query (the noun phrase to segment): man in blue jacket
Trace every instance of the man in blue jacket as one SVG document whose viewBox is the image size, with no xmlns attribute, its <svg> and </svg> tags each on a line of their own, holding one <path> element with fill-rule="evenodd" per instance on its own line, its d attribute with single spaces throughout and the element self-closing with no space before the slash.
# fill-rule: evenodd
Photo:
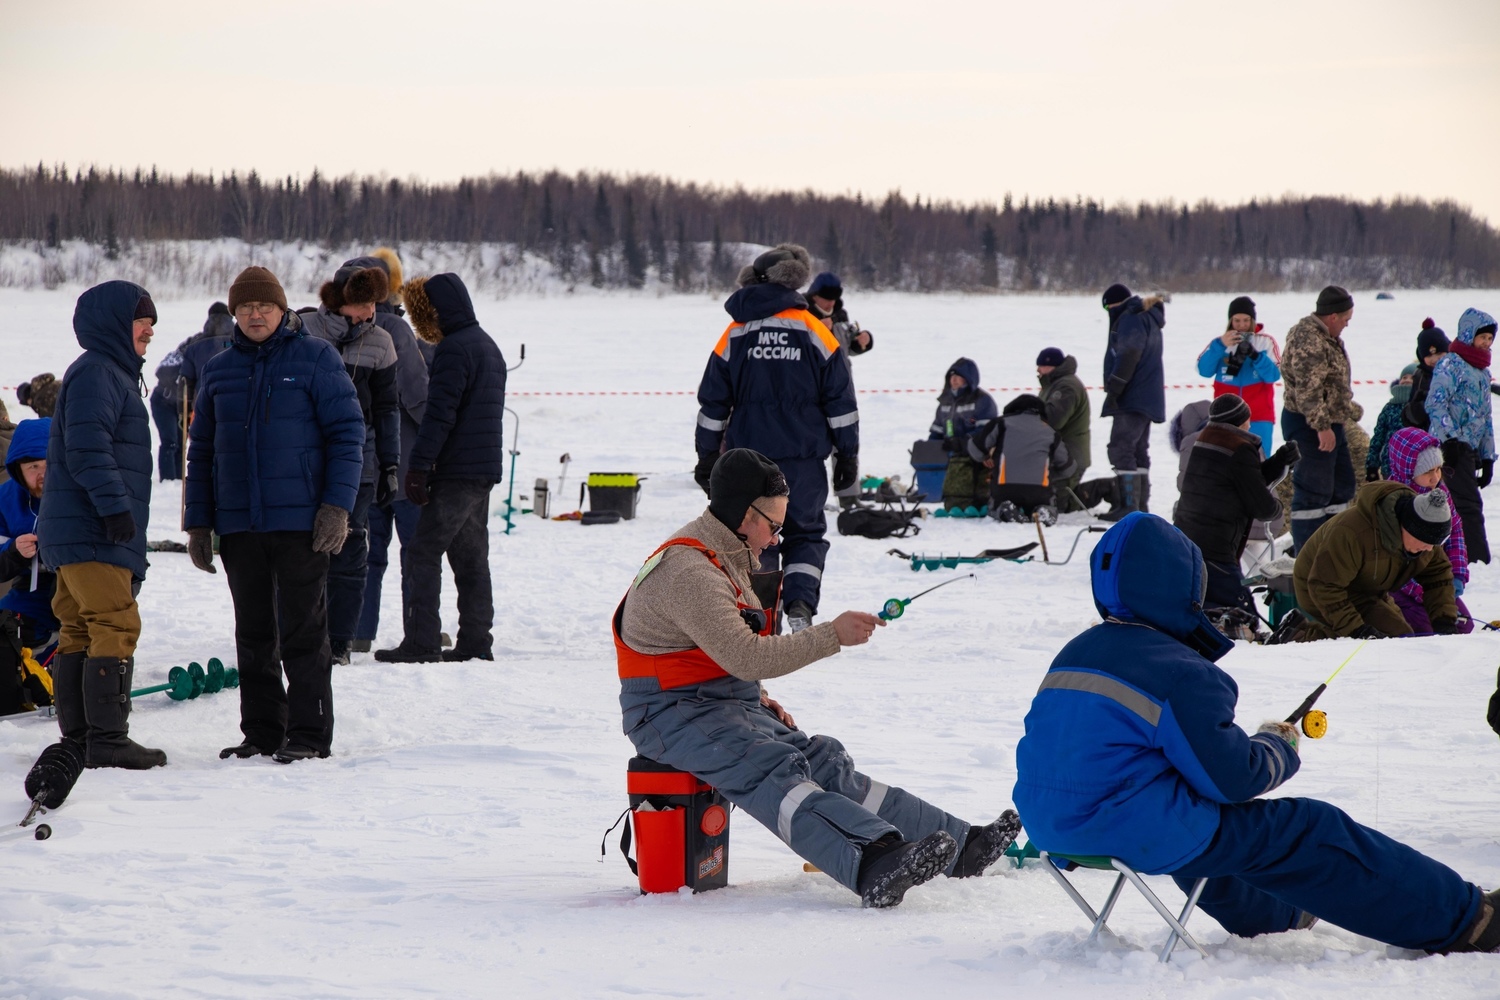
<svg viewBox="0 0 1500 1000">
<path fill-rule="evenodd" d="M 426 278 L 412 278 L 405 283 L 402 293 L 418 337 L 436 345 L 431 365 L 426 405 L 404 482 L 407 499 L 422 508 L 411 544 L 403 556 L 411 597 L 402 641 L 396 647 L 375 651 L 375 659 L 387 662 L 430 662 L 444 660 L 493 660 L 493 595 L 489 562 L 489 494 L 502 475 L 506 364 L 498 345 L 478 323 L 468 291 L 457 274 L 445 273 Z M 441 565 L 445 554 L 454 575 L 459 621 L 453 650 L 441 648 Z"/>
<path fill-rule="evenodd" d="M 354 386 L 335 347 L 306 333 L 274 274 L 262 267 L 242 270 L 230 288 L 228 304 L 237 324 L 232 347 L 212 358 L 202 369 L 190 430 L 184 523 L 194 566 L 215 573 L 212 534 L 217 533 L 234 606 L 239 671 L 242 743 L 221 750 L 220 758 L 271 755 L 280 763 L 330 756 L 333 725 L 327 586 L 330 555 L 343 547 L 364 461 L 365 425 Z"/>
<path fill-rule="evenodd" d="M 128 721 L 135 652 L 142 626 L 135 598 L 146 572 L 145 535 L 149 516 L 152 464 L 150 424 L 143 398 L 141 371 L 157 314 L 147 290 L 127 281 L 109 281 L 85 291 L 78 300 L 72 324 L 83 353 L 68 369 L 61 384 L 48 439 L 46 491 L 36 527 L 42 564 L 58 574 L 52 608 L 60 623 L 59 645 L 52 666 L 56 715 L 64 738 L 87 743 L 86 764 L 91 767 L 149 768 L 167 763 L 164 752 L 140 746 L 129 738 Z"/>
<path fill-rule="evenodd" d="M 829 485 L 825 462 L 836 447 L 833 483 L 835 492 L 849 488 L 857 478 L 859 441 L 858 409 L 849 370 L 836 337 L 807 308 L 807 302 L 797 291 L 810 277 L 810 255 L 801 245 L 783 244 L 762 254 L 739 274 L 739 288 L 724 305 L 732 320 L 710 356 L 697 394 L 700 404 L 695 441 L 698 459 L 693 477 L 707 493 L 713 464 L 724 449 L 750 448 L 777 463 L 790 485 L 790 499 L 779 545 L 765 551 L 763 567 L 784 573 L 782 597 L 788 627 L 795 632 L 810 625 L 818 608 L 822 576 L 828 547 L 824 509 Z"/>
<path fill-rule="evenodd" d="M 1152 424 L 1166 421 L 1162 328 L 1165 322 L 1163 300 L 1156 296 L 1143 301 L 1122 284 L 1110 285 L 1101 298 L 1109 317 L 1109 333 L 1103 368 L 1106 395 L 1100 415 L 1113 418 L 1107 453 L 1116 478 L 1111 509 L 1100 517 L 1114 522 L 1130 512 L 1147 510 L 1150 492 L 1149 471 L 1149 437 Z"/>
<path fill-rule="evenodd" d="M 1199 905 L 1231 933 L 1246 937 L 1307 927 L 1315 917 L 1386 943 L 1433 952 L 1492 951 L 1500 947 L 1500 920 L 1493 919 L 1500 889 L 1487 895 L 1442 864 L 1355 821 L 1331 804 L 1304 798 L 1258 799 L 1289 779 L 1300 767 L 1296 727 L 1268 721 L 1252 736 L 1234 724 L 1237 684 L 1215 664 L 1234 644 L 1214 629 L 1201 610 L 1206 574 L 1198 547 L 1159 517 L 1132 512 L 1102 537 L 1091 558 L 1093 596 L 1103 622 L 1071 641 L 1055 658 L 1031 706 L 1017 751 L 1018 778 L 1013 796 L 1027 831 L 1039 847 L 1060 854 L 1114 856 L 1145 873 L 1170 873 L 1186 891 L 1199 876 L 1209 878 Z"/>
</svg>

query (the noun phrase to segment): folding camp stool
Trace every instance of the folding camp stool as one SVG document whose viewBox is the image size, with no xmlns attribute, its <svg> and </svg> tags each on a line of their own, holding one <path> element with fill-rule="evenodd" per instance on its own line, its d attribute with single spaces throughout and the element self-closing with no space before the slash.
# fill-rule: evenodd
<svg viewBox="0 0 1500 1000">
<path fill-rule="evenodd" d="M 1094 941 L 1106 924 L 1127 879 L 1133 884 L 1169 926 L 1171 932 L 1159 956 L 1160 963 L 1168 962 L 1179 941 L 1184 941 L 1206 958 L 1208 952 L 1185 930 L 1185 924 L 1196 907 L 1208 878 L 1198 878 L 1180 914 L 1175 917 L 1146 884 L 1140 875 L 1124 862 L 1112 857 L 1053 854 L 1039 849 L 1039 859 L 1064 890 L 1094 924 L 1088 941 Z M 1052 859 L 1086 868 L 1119 872 L 1101 912 L 1097 914 Z"/>
</svg>

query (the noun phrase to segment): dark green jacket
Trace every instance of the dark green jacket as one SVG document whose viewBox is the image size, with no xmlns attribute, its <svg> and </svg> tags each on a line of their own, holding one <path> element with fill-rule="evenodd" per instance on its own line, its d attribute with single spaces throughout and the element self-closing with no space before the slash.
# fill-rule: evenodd
<svg viewBox="0 0 1500 1000">
<path fill-rule="evenodd" d="M 1442 545 L 1411 559 L 1403 554 L 1400 527 L 1394 510 L 1401 495 L 1416 496 L 1413 490 L 1399 483 L 1380 481 L 1360 487 L 1353 505 L 1320 526 L 1299 552 L 1295 562 L 1294 580 L 1297 602 L 1301 609 L 1338 636 L 1348 636 L 1366 624 L 1355 605 L 1398 589 L 1414 577 L 1423 587 L 1423 603 L 1430 619 L 1457 619 L 1451 566 Z"/>
<path fill-rule="evenodd" d="M 1061 437 L 1077 468 L 1072 480 L 1081 480 L 1091 463 L 1090 411 L 1086 388 L 1076 374 L 1077 359 L 1069 354 L 1052 372 L 1040 377 L 1044 419 Z"/>
</svg>

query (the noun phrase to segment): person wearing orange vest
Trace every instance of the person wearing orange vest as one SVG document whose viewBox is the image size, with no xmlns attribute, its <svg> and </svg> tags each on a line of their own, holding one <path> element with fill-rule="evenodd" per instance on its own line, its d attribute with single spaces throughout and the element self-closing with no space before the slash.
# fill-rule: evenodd
<svg viewBox="0 0 1500 1000">
<path fill-rule="evenodd" d="M 709 510 L 676 532 L 647 559 L 614 614 L 612 628 L 618 662 L 624 730 L 642 756 L 698 776 L 779 836 L 793 851 L 860 896 L 867 908 L 898 905 L 907 890 L 942 873 L 955 877 L 978 875 L 997 860 L 1021 828 L 1013 809 L 985 827 L 972 826 L 905 791 L 860 774 L 841 742 L 826 735 L 807 735 L 761 685 L 762 680 L 783 676 L 853 645 L 864 644 L 883 620 L 855 610 L 787 635 L 777 634 L 777 576 L 769 573 L 758 587 L 754 572 L 762 552 L 776 540 L 787 512 L 789 487 L 778 466 L 757 452 L 744 448 L 727 450 L 712 467 Z"/>
</svg>

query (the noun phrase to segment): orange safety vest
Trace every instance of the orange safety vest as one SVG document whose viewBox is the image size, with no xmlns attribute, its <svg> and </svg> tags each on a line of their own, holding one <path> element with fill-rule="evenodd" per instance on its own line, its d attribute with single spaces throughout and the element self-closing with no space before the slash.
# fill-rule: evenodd
<svg viewBox="0 0 1500 1000">
<path fill-rule="evenodd" d="M 620 634 L 627 591 L 612 618 L 612 635 L 617 655 L 618 675 L 621 680 L 633 678 L 655 678 L 663 690 L 692 686 L 731 676 L 698 647 L 661 654 L 645 654 L 634 650 L 624 643 Z M 668 540 L 648 557 L 648 561 L 672 546 L 685 546 L 698 550 L 725 575 L 734 590 L 737 608 L 742 612 L 758 613 L 765 622 L 756 634 L 767 636 L 775 634 L 775 608 L 764 608 L 744 603 L 742 591 L 719 559 L 717 553 L 696 539 L 684 537 Z"/>
</svg>

